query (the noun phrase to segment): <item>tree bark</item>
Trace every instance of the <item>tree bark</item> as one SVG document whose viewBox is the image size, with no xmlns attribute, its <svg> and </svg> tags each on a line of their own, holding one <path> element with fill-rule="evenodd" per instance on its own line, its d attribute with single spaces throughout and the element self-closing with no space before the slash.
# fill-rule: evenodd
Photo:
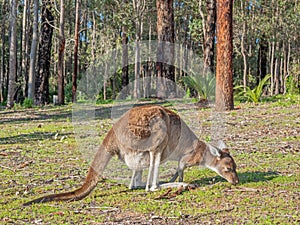
<svg viewBox="0 0 300 225">
<path fill-rule="evenodd" d="M 244 91 L 246 91 L 247 83 L 247 74 L 248 70 L 247 61 L 247 55 L 245 47 L 246 29 L 247 26 L 246 21 L 243 21 L 243 30 L 241 40 L 241 52 L 243 59 L 243 83 Z"/>
<path fill-rule="evenodd" d="M 232 12 L 233 0 L 217 0 L 217 55 L 216 78 L 216 110 L 220 111 L 225 110 L 230 110 L 234 108 L 233 93 L 233 73 L 232 54 L 233 50 L 232 37 Z"/>
<path fill-rule="evenodd" d="M 38 0 L 34 0 L 34 12 L 33 29 L 32 40 L 31 44 L 30 57 L 29 67 L 28 86 L 28 98 L 33 99 L 34 97 L 35 88 L 35 84 L 36 64 L 36 57 L 38 38 L 38 18 L 39 2 Z"/>
<path fill-rule="evenodd" d="M 14 99 L 16 88 L 16 82 L 17 70 L 16 66 L 17 58 L 17 11 L 17 0 L 11 0 L 11 3 L 10 8 L 11 6 L 10 15 L 10 33 L 11 37 L 10 38 L 10 46 L 9 67 L 9 82 L 8 91 L 7 104 L 7 108 L 12 108 L 14 105 Z"/>
<path fill-rule="evenodd" d="M 174 85 L 175 79 L 174 54 L 174 44 L 175 40 L 174 23 L 173 0 L 156 0 L 157 16 L 157 31 L 158 41 L 157 58 L 157 62 L 156 66 L 159 85 L 162 87 L 160 95 L 161 94 L 166 96 L 157 96 L 160 97 L 167 97 L 166 94 L 168 95 L 172 94 L 176 94 L 176 85 Z M 160 78 L 163 77 L 171 81 L 164 84 Z M 166 53 L 166 48 L 168 50 Z"/>
<path fill-rule="evenodd" d="M 38 63 L 38 67 L 36 76 L 35 81 L 35 97 L 34 101 L 36 105 L 41 105 L 48 104 L 50 100 L 49 97 L 49 88 L 50 66 L 51 56 L 52 42 L 53 30 L 54 18 L 51 11 L 52 9 L 52 3 L 46 0 L 44 0 L 42 4 L 41 15 L 41 33 L 39 47 Z"/>
<path fill-rule="evenodd" d="M 79 21 L 79 14 L 80 4 L 80 0 L 76 0 L 76 8 L 75 15 L 76 13 L 75 24 L 75 35 L 74 40 L 75 38 L 74 51 L 74 69 L 72 79 L 72 102 L 76 102 L 77 81 L 78 71 L 78 52 L 79 34 L 79 25 L 80 27 Z"/>
<path fill-rule="evenodd" d="M 5 18 L 4 20 L 6 9 L 7 2 L 8 1 L 4 0 L 2 4 L 1 14 L 1 44 L 2 42 L 1 49 L 1 61 L 0 80 L 0 102 L 4 102 L 5 97 L 4 94 L 4 79 L 6 70 L 5 69 L 5 52 L 6 38 L 5 40 L 6 33 Z"/>
<path fill-rule="evenodd" d="M 127 27 L 128 26 L 124 25 L 122 27 L 122 88 L 124 88 L 129 84 L 128 69 L 128 48 L 127 44 L 128 42 L 127 31 Z"/>
<path fill-rule="evenodd" d="M 134 98 L 139 98 L 141 97 L 140 92 L 140 65 L 141 67 L 140 58 L 140 43 L 142 32 L 142 20 L 145 9 L 146 0 L 133 0 L 133 7 L 135 15 L 135 26 L 136 30 L 135 39 L 135 66 L 134 70 L 135 74 L 134 86 L 133 95 Z"/>
<path fill-rule="evenodd" d="M 214 41 L 215 36 L 216 18 L 216 0 L 207 0 L 206 3 L 206 8 L 207 14 L 206 19 L 200 7 L 200 13 L 203 21 L 205 21 L 203 24 L 203 48 L 204 66 L 203 64 L 204 74 L 208 73 L 213 74 L 214 74 L 215 69 L 214 68 L 214 45 L 215 39 Z"/>
<path fill-rule="evenodd" d="M 60 0 L 60 12 L 59 31 L 59 40 L 58 59 L 58 103 L 59 105 L 63 105 L 65 103 L 64 86 L 64 63 L 65 43 L 65 38 L 64 29 L 65 19 L 65 9 L 64 0 Z"/>
<path fill-rule="evenodd" d="M 24 0 L 23 16 L 22 27 L 22 53 L 21 70 L 21 74 L 23 77 L 23 83 L 24 81 L 23 88 L 23 93 L 24 97 L 26 97 L 28 92 L 28 60 L 27 53 L 28 55 L 29 36 L 29 26 L 30 6 L 30 0 Z"/>
<path fill-rule="evenodd" d="M 270 92 L 271 96 L 272 96 L 274 92 L 274 79 L 275 81 L 274 76 L 274 63 L 275 47 L 275 41 L 272 41 L 272 46 L 270 50 L 270 66 L 271 82 L 270 88 L 271 94 Z M 275 37 L 273 37 L 274 39 L 272 40 L 275 40 Z"/>
<path fill-rule="evenodd" d="M 257 85 L 261 79 L 262 80 L 266 75 L 267 73 L 267 61 L 268 47 L 268 43 L 266 40 L 266 36 L 263 34 L 261 38 L 259 43 L 258 60 L 258 72 Z"/>
</svg>

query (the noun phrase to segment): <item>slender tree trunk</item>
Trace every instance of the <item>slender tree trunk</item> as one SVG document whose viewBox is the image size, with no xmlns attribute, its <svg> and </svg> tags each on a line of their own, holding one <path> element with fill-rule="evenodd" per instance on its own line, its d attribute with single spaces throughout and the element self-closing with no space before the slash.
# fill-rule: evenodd
<svg viewBox="0 0 300 225">
<path fill-rule="evenodd" d="M 125 25 L 123 25 L 122 28 L 122 88 L 124 88 L 129 84 L 128 69 L 128 45 L 127 47 L 128 41 L 127 33 L 128 31 L 128 27 Z M 127 0 L 124 0 L 124 4 L 127 4 Z"/>
<path fill-rule="evenodd" d="M 141 67 L 140 58 L 140 44 L 142 29 L 142 21 L 143 15 L 145 8 L 145 0 L 133 0 L 133 7 L 135 14 L 136 19 L 135 20 L 136 35 L 135 36 L 135 66 L 134 70 L 135 74 L 134 86 L 133 95 L 134 98 L 140 98 L 140 65 Z"/>
<path fill-rule="evenodd" d="M 59 32 L 59 40 L 58 59 L 58 103 L 59 105 L 63 105 L 65 103 L 64 98 L 65 100 L 64 89 L 64 62 L 65 42 L 64 26 L 65 22 L 65 9 L 64 0 L 60 0 L 60 13 Z"/>
<path fill-rule="evenodd" d="M 279 78 L 279 93 L 282 94 L 283 92 L 283 86 L 284 74 L 283 61 L 283 57 L 285 56 L 281 57 L 280 57 Z M 285 53 L 284 49 L 285 47 L 283 43 L 282 49 L 283 47 L 282 51 L 283 55 Z"/>
<path fill-rule="evenodd" d="M 268 47 L 268 43 L 266 40 L 266 36 L 263 34 L 260 40 L 259 44 L 258 61 L 258 72 L 257 85 L 261 79 L 262 80 L 266 75 L 267 73 L 267 61 Z"/>
<path fill-rule="evenodd" d="M 7 108 L 12 108 L 14 105 L 14 99 L 16 88 L 16 82 L 17 70 L 16 66 L 17 60 L 17 32 L 17 0 L 11 0 L 10 8 L 11 6 L 10 15 L 10 33 L 11 37 L 10 40 L 10 46 L 9 67 L 9 82 L 8 91 L 7 104 Z"/>
<path fill-rule="evenodd" d="M 162 87 L 162 95 L 158 97 L 168 97 L 165 95 L 171 95 L 176 94 L 175 76 L 174 57 L 174 44 L 175 40 L 174 23 L 173 0 L 156 0 L 157 18 L 157 32 L 158 40 L 157 59 L 157 63 L 156 67 L 157 71 L 158 81 Z M 171 81 L 165 84 L 160 80 L 161 76 Z M 167 48 L 169 51 L 165 52 Z"/>
<path fill-rule="evenodd" d="M 38 67 L 36 76 L 35 81 L 35 101 L 34 101 L 36 105 L 42 105 L 50 103 L 49 94 L 49 88 L 50 66 L 51 56 L 52 42 L 53 30 L 54 18 L 51 11 L 52 9 L 52 3 L 46 0 L 44 0 L 42 4 L 41 15 L 41 33 L 39 47 L 38 63 Z"/>
<path fill-rule="evenodd" d="M 103 100 L 107 100 L 107 88 L 108 72 L 108 65 L 106 61 L 105 64 L 104 76 L 103 83 Z"/>
<path fill-rule="evenodd" d="M 112 85 L 112 99 L 115 99 L 116 97 L 116 92 L 117 88 L 116 85 L 117 69 L 116 60 L 118 57 L 117 53 L 119 52 L 115 51 L 112 51 L 113 67 L 113 72 L 112 83 L 111 81 Z"/>
<path fill-rule="evenodd" d="M 135 66 L 134 70 L 135 72 L 134 89 L 133 97 L 136 98 L 140 98 L 140 66 L 140 53 L 139 40 L 136 40 L 135 47 Z"/>
<path fill-rule="evenodd" d="M 72 79 L 72 102 L 76 102 L 77 81 L 78 67 L 78 51 L 79 33 L 79 25 L 80 27 L 79 20 L 79 14 L 80 4 L 80 0 L 76 0 L 76 8 L 75 15 L 76 13 L 75 24 L 75 35 L 74 40 L 75 38 L 74 51 L 74 69 Z"/>
<path fill-rule="evenodd" d="M 200 5 L 200 12 L 202 19 L 202 21 L 206 21 L 203 24 L 203 34 L 204 34 L 203 46 L 204 66 L 203 64 L 204 69 L 204 73 L 207 73 L 214 74 L 215 69 L 214 68 L 214 45 L 215 39 L 214 41 L 215 36 L 216 8 L 216 0 L 207 0 L 206 3 L 206 8 L 207 14 L 206 19 Z"/>
<path fill-rule="evenodd" d="M 29 29 L 29 20 L 28 18 L 30 14 L 30 10 L 28 10 L 28 4 L 30 7 L 30 1 L 28 0 L 24 0 L 23 16 L 22 27 L 22 53 L 21 70 L 21 74 L 23 77 L 23 83 L 24 81 L 23 88 L 23 94 L 26 98 L 27 95 L 28 89 L 28 59 L 27 55 L 28 51 Z"/>
<path fill-rule="evenodd" d="M 5 97 L 4 94 L 4 79 L 6 70 L 5 69 L 5 56 L 6 34 L 6 29 L 5 22 L 6 20 L 4 19 L 6 10 L 7 1 L 5 0 L 4 0 L 2 4 L 1 13 L 0 15 L 1 19 L 1 44 L 2 42 L 1 49 L 1 60 L 0 79 L 0 102 L 4 102 Z"/>
<path fill-rule="evenodd" d="M 286 94 L 287 90 L 287 78 L 289 77 L 290 73 L 289 69 L 290 57 L 290 40 L 288 40 L 288 44 L 285 50 L 286 51 L 284 55 L 285 56 L 284 63 L 284 68 L 285 72 L 284 75 L 284 90 L 283 94 Z"/>
<path fill-rule="evenodd" d="M 275 41 L 272 41 L 272 47 L 270 51 L 270 66 L 271 82 L 271 89 L 270 87 L 271 91 L 271 97 L 274 93 L 274 79 L 275 81 L 274 76 L 274 63 L 275 47 Z M 274 36 L 273 38 L 275 38 Z"/>
<path fill-rule="evenodd" d="M 122 28 L 122 88 L 124 88 L 129 84 L 128 71 L 128 49 L 127 42 L 128 44 L 127 31 L 127 26 L 124 25 Z"/>
<path fill-rule="evenodd" d="M 280 60 L 276 55 L 275 59 L 274 72 L 275 89 L 275 95 L 279 94 L 280 90 Z M 276 42 L 275 52 L 279 52 L 279 42 Z"/>
<path fill-rule="evenodd" d="M 233 75 L 232 54 L 233 50 L 232 37 L 233 37 L 232 30 L 232 12 L 233 0 L 217 0 L 217 56 L 216 79 L 216 110 L 222 111 L 223 110 L 230 110 L 234 108 L 233 95 Z"/>
<path fill-rule="evenodd" d="M 96 61 L 96 40 L 97 42 L 96 38 L 97 40 L 96 31 L 96 23 L 95 12 L 93 12 L 92 15 L 93 27 L 92 32 L 92 36 L 91 51 L 92 64 L 94 64 Z"/>
<path fill-rule="evenodd" d="M 148 98 L 150 97 L 151 80 L 151 62 L 152 64 L 150 55 L 151 51 L 152 53 L 151 42 L 152 26 L 150 22 L 149 27 L 149 35 L 148 33 L 149 39 L 149 49 L 148 47 L 149 56 L 148 61 L 146 63 L 146 80 L 144 94 L 145 97 Z"/>
<path fill-rule="evenodd" d="M 29 67 L 28 86 L 28 98 L 33 99 L 34 99 L 35 85 L 36 64 L 36 57 L 38 38 L 38 14 L 39 2 L 38 0 L 34 0 L 34 12 L 33 29 L 32 40 L 31 44 L 30 57 Z"/>
<path fill-rule="evenodd" d="M 246 43 L 245 44 L 246 33 L 246 29 L 247 25 L 245 20 L 243 23 L 243 30 L 241 40 L 241 53 L 243 57 L 243 81 L 244 91 L 246 91 L 247 83 L 247 73 L 248 69 L 247 62 L 247 55 L 245 47 Z"/>
</svg>

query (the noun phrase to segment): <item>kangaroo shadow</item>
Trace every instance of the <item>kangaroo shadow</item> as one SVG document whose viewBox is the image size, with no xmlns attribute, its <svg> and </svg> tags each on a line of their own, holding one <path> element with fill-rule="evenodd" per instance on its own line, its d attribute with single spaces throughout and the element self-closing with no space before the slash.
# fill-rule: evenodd
<svg viewBox="0 0 300 225">
<path fill-rule="evenodd" d="M 269 181 L 281 175 L 280 174 L 280 173 L 276 171 L 261 172 L 261 171 L 253 171 L 249 172 L 238 173 L 239 180 L 239 184 L 242 184 L 254 182 L 260 182 Z M 216 176 L 214 177 L 203 178 L 201 179 L 195 180 L 191 183 L 201 186 L 210 185 L 215 183 L 222 182 L 227 182 L 225 179 L 220 176 Z"/>
</svg>

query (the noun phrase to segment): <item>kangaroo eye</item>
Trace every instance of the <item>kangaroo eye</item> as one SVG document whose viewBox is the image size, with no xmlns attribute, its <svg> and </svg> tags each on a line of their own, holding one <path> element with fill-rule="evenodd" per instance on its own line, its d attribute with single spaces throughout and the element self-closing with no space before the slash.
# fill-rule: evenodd
<svg viewBox="0 0 300 225">
<path fill-rule="evenodd" d="M 226 168 L 225 171 L 228 172 L 232 172 L 234 170 L 230 168 Z"/>
</svg>

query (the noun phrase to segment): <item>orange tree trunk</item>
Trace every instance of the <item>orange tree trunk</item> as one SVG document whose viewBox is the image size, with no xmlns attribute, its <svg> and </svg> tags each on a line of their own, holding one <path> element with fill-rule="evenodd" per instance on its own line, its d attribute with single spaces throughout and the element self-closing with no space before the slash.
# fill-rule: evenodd
<svg viewBox="0 0 300 225">
<path fill-rule="evenodd" d="M 233 50 L 232 37 L 232 12 L 233 0 L 217 0 L 217 54 L 216 77 L 216 109 L 220 111 L 223 110 L 229 110 L 234 108 L 233 93 L 233 75 L 232 54 Z"/>
</svg>

